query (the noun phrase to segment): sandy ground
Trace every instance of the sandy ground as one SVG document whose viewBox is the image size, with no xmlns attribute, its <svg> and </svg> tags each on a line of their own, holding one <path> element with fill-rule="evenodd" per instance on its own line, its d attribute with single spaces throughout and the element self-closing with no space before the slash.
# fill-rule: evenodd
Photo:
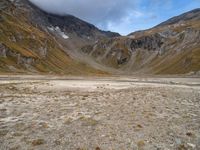
<svg viewBox="0 0 200 150">
<path fill-rule="evenodd" d="M 99 78 L 74 78 L 38 76 L 0 76 L 0 150 L 60 150 L 176 150 L 200 150 L 200 78 L 135 78 L 125 77 Z"/>
</svg>

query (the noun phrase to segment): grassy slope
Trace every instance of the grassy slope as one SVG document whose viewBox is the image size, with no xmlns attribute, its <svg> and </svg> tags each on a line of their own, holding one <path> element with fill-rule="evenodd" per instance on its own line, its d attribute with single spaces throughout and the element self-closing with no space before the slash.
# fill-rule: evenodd
<svg viewBox="0 0 200 150">
<path fill-rule="evenodd" d="M 140 72 L 140 70 L 143 72 L 150 74 L 184 74 L 192 72 L 196 72 L 200 71 L 200 47 L 199 45 L 197 46 L 189 49 L 185 49 L 178 52 L 175 50 L 171 50 L 161 56 L 157 54 L 149 63 L 148 61 L 143 65 L 141 65 L 144 60 L 143 58 L 142 60 L 142 52 L 138 51 L 136 53 L 136 57 L 134 61 L 134 66 L 132 66 L 132 69 Z"/>
<path fill-rule="evenodd" d="M 25 15 L 20 14 L 20 16 L 14 16 L 13 14 L 5 12 L 0 12 L 1 17 L 0 30 L 0 42 L 7 46 L 11 50 L 22 55 L 23 56 L 33 58 L 37 60 L 37 62 L 34 67 L 34 69 L 42 73 L 47 73 L 52 72 L 50 73 L 81 75 L 87 75 L 92 74 L 99 75 L 104 74 L 103 72 L 93 69 L 86 65 L 77 62 L 73 60 L 55 43 L 54 39 L 50 35 L 34 26 L 27 20 Z M 6 58 L 0 58 L 0 72 L 9 72 L 8 66 L 13 66 L 17 68 L 16 72 L 21 73 L 27 73 L 27 69 L 22 66 L 16 64 L 17 60 L 13 57 L 8 57 Z M 47 47 L 48 54 L 46 58 L 41 58 L 39 54 L 38 49 L 43 47 Z M 15 43 L 11 40 L 14 36 L 17 39 Z M 20 40 L 19 37 L 23 37 Z"/>
<path fill-rule="evenodd" d="M 149 66 L 151 68 L 151 72 L 155 73 L 156 74 L 183 74 L 191 72 L 195 72 L 200 71 L 200 43 L 199 43 L 195 46 L 191 46 L 191 47 L 186 49 L 182 49 L 182 50 L 177 52 L 176 49 L 169 50 L 165 55 L 155 57 Z M 200 30 L 200 22 L 198 21 L 190 21 L 192 22 L 185 23 L 185 26 L 179 27 L 173 27 L 172 25 L 171 29 L 177 32 L 181 32 L 185 30 L 187 28 L 193 28 L 197 30 Z M 154 29 L 150 32 L 152 33 L 159 32 L 155 29 Z M 162 30 L 162 27 L 161 29 L 158 30 Z"/>
<path fill-rule="evenodd" d="M 134 71 L 135 70 L 140 71 L 140 69 L 145 73 L 152 74 L 183 74 L 192 72 L 196 72 L 200 71 L 200 43 L 199 43 L 195 46 L 191 45 L 191 47 L 186 49 L 182 49 L 181 51 L 176 51 L 176 49 L 172 49 L 167 51 L 164 55 L 160 56 L 161 55 L 157 55 L 149 62 L 145 63 L 145 65 L 141 65 L 145 58 L 143 59 L 142 60 L 143 53 L 140 51 L 134 52 L 136 53 L 136 57 L 134 60 L 134 66 L 132 66 L 132 70 Z M 200 22 L 198 21 L 193 21 L 189 22 L 186 22 L 184 26 L 180 26 L 176 27 L 171 25 L 170 29 L 175 31 L 177 32 L 181 32 L 183 31 L 187 29 L 185 28 L 193 28 L 197 30 L 200 30 Z M 141 36 L 149 36 L 156 33 L 161 32 L 164 30 L 162 26 L 161 28 L 154 28 L 146 31 L 145 30 L 143 34 L 136 38 L 138 38 Z M 176 41 L 171 41 L 171 44 L 181 44 L 179 43 L 175 43 L 178 42 L 174 39 L 170 39 Z M 140 66 L 139 69 L 138 70 L 138 66 Z"/>
<path fill-rule="evenodd" d="M 172 53 L 168 56 L 157 58 L 152 62 L 153 70 L 156 74 L 182 74 L 191 72 L 195 72 L 200 70 L 200 47 L 195 47 L 197 48 L 187 49 L 180 52 L 174 53 L 174 55 L 172 55 Z M 160 65 L 156 65 L 157 62 Z M 163 62 L 161 63 L 158 62 L 162 62 L 161 61 Z M 164 58 L 164 61 L 162 61 L 163 60 Z"/>
</svg>

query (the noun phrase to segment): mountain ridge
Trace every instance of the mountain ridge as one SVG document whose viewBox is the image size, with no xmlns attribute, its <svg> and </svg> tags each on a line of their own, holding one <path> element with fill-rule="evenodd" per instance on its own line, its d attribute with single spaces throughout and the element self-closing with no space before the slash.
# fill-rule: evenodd
<svg viewBox="0 0 200 150">
<path fill-rule="evenodd" d="M 107 66 L 120 70 L 125 74 L 133 74 L 137 73 L 142 74 L 184 74 L 196 72 L 196 73 L 200 71 L 200 13 L 199 9 L 196 9 L 173 18 L 150 29 L 134 32 L 127 36 L 112 38 L 107 40 L 103 40 L 96 44 L 84 47 L 80 51 L 94 58 L 97 62 L 102 63 Z M 182 18 L 185 16 L 191 16 L 184 19 Z"/>
<path fill-rule="evenodd" d="M 101 36 L 110 37 L 120 36 L 120 34 L 118 33 L 113 32 L 109 31 L 104 31 L 99 29 L 95 26 L 94 25 L 87 22 L 78 18 L 77 17 L 70 14 L 60 15 L 62 14 L 54 14 L 43 10 L 37 6 L 33 3 L 28 0 L 28 4 L 32 7 L 38 11 L 44 15 L 42 16 L 46 16 L 49 23 L 55 26 L 57 26 L 68 29 L 68 31 L 73 30 L 73 29 L 76 30 L 75 32 L 81 36 L 87 33 L 84 32 L 80 33 L 79 33 L 82 28 L 87 28 L 87 32 L 91 33 L 92 31 L 90 30 L 95 30 L 100 33 L 103 35 Z M 78 28 L 73 28 L 73 26 L 78 26 Z"/>
<path fill-rule="evenodd" d="M 54 36 L 48 32 L 46 28 L 33 23 L 29 17 L 33 10 L 29 9 L 29 6 L 25 4 L 28 8 L 24 7 L 22 1 L 16 1 L 16 4 L 6 0 L 0 1 L 0 19 L 1 23 L 0 24 L 0 72 L 5 73 L 35 73 L 66 74 L 81 75 L 102 74 L 102 76 L 106 72 L 95 69 L 88 65 L 77 61 L 71 58 L 60 45 L 56 41 Z"/>
<path fill-rule="evenodd" d="M 127 36 L 120 36 L 117 33 L 102 31 L 94 26 L 71 15 L 63 16 L 51 14 L 45 12 L 36 6 L 25 0 L 20 0 L 12 1 L 2 0 L 0 3 L 0 52 L 0 72 L 48 73 L 67 74 L 106 74 L 106 72 L 113 74 L 122 74 L 126 75 L 137 74 L 186 74 L 195 73 L 200 70 L 200 12 L 198 8 L 194 10 L 172 18 L 150 29 L 132 33 Z"/>
<path fill-rule="evenodd" d="M 158 27 L 160 26 L 173 24 L 178 22 L 182 21 L 182 22 L 190 20 L 200 20 L 200 15 L 199 17 L 200 12 L 200 8 L 197 8 L 192 10 L 177 16 L 171 18 L 166 21 L 165 21 L 161 23 L 154 27 Z"/>
</svg>

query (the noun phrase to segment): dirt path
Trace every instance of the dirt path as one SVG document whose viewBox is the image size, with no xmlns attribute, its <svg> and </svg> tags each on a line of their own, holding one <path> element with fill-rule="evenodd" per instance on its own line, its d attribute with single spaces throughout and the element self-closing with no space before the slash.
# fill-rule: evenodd
<svg viewBox="0 0 200 150">
<path fill-rule="evenodd" d="M 97 149 L 108 150 L 135 150 L 139 149 L 150 150 L 171 150 L 200 149 L 200 79 L 196 78 L 131 78 L 125 77 L 121 78 L 117 77 L 107 78 L 76 78 L 33 76 L 14 77 L 1 76 L 0 81 L 0 149 L 5 150 L 9 149 L 14 150 L 25 150 L 29 149 L 46 150 L 78 150 L 93 150 Z"/>
</svg>

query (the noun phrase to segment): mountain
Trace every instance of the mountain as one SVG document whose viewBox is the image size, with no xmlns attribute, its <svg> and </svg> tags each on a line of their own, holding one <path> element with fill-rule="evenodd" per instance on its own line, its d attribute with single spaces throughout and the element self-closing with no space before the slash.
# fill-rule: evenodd
<svg viewBox="0 0 200 150">
<path fill-rule="evenodd" d="M 114 74 L 123 74 L 127 75 L 134 74 L 191 74 L 198 73 L 200 69 L 200 9 L 196 9 L 170 19 L 148 30 L 134 32 L 126 36 L 120 36 L 119 34 L 108 31 L 103 31 L 92 25 L 71 15 L 66 15 L 62 16 L 46 12 L 26 0 L 0 0 L 0 73 L 43 73 L 81 75 L 101 75 L 107 72 Z"/>
<path fill-rule="evenodd" d="M 199 16 L 200 8 L 195 9 L 193 10 L 178 16 L 172 18 L 162 23 L 155 27 L 157 27 L 162 26 L 175 24 L 183 22 L 194 21 L 199 21 L 200 19 L 200 14 Z"/>
<path fill-rule="evenodd" d="M 30 72 L 41 73 L 48 73 L 79 74 L 100 74 L 105 72 L 94 69 L 89 65 L 83 62 L 75 60 L 71 57 L 69 53 L 74 50 L 72 48 L 80 47 L 86 44 L 93 44 L 96 40 L 110 37 L 119 36 L 119 34 L 110 32 L 102 31 L 94 26 L 71 15 L 61 16 L 56 15 L 45 12 L 38 8 L 27 0 L 1 0 L 0 3 L 0 72 L 5 72 L 26 73 Z"/>
<path fill-rule="evenodd" d="M 64 16 L 49 13 L 44 11 L 36 6 L 30 2 L 26 0 L 19 0 L 18 4 L 18 6 L 20 2 L 22 8 L 28 10 L 29 14 L 28 18 L 30 22 L 36 26 L 48 31 L 49 32 L 54 35 L 54 36 L 63 38 L 62 34 L 64 34 L 68 36 L 68 41 L 72 42 L 73 43 L 75 41 L 79 41 L 81 42 L 80 46 L 82 46 L 87 43 L 93 43 L 98 40 L 100 39 L 114 37 L 120 36 L 120 34 L 108 31 L 103 31 L 99 29 L 93 25 L 82 20 L 74 16 L 70 15 L 62 15 Z M 75 45 L 77 45 L 77 42 L 75 42 L 74 46 Z"/>
<path fill-rule="evenodd" d="M 140 31 L 132 33 L 127 36 L 121 37 L 116 37 L 109 39 L 104 39 L 92 45 L 87 45 L 80 49 L 81 52 L 93 58 L 97 62 L 104 65 L 109 67 L 114 68 L 124 74 L 130 74 L 134 73 L 145 74 L 189 74 L 198 73 L 200 70 L 200 9 L 195 9 L 195 10 L 188 12 L 176 17 L 172 18 L 167 21 L 160 24 L 148 30 Z"/>
</svg>

